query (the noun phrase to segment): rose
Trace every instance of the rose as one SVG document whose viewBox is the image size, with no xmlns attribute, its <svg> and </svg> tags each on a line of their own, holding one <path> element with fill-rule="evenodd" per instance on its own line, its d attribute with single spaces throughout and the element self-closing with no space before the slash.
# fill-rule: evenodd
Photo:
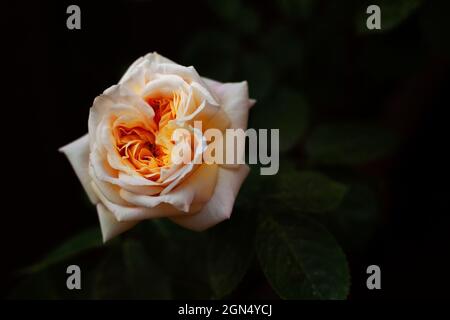
<svg viewBox="0 0 450 320">
<path fill-rule="evenodd" d="M 141 220 L 165 217 L 184 227 L 199 231 L 206 229 L 230 217 L 236 196 L 249 171 L 248 165 L 231 165 L 184 163 L 175 162 L 171 160 L 174 144 L 172 133 L 179 128 L 183 128 L 192 134 L 192 160 L 200 156 L 206 141 L 193 125 L 194 121 L 201 121 L 203 131 L 212 127 L 223 131 L 227 128 L 246 129 L 249 109 L 255 101 L 249 99 L 247 83 L 222 83 L 200 77 L 193 67 L 184 67 L 155 53 L 150 53 L 134 62 L 117 84 L 109 88 L 96 98 L 90 110 L 88 125 L 88 134 L 60 149 L 68 158 L 90 199 L 96 205 L 104 242 L 132 227 Z"/>
</svg>

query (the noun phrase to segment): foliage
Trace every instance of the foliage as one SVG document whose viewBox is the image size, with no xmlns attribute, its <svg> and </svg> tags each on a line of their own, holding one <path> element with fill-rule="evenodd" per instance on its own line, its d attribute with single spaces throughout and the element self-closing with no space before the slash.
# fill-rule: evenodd
<svg viewBox="0 0 450 320">
<path fill-rule="evenodd" d="M 380 199 L 376 185 L 356 168 L 387 158 L 394 154 L 400 140 L 392 130 L 381 124 L 380 117 L 383 113 L 388 96 L 372 94 L 378 87 L 401 77 L 418 66 L 415 62 L 426 58 L 426 50 L 409 52 L 413 59 L 405 58 L 403 49 L 409 42 L 393 35 L 405 23 L 415 23 L 419 16 L 421 20 L 419 27 L 423 29 L 423 41 L 442 51 L 441 41 L 429 22 L 439 13 L 428 6 L 422 16 L 422 0 L 378 1 L 386 18 L 382 32 L 370 32 L 364 28 L 366 15 L 363 5 L 354 1 L 278 1 L 265 11 L 259 4 L 235 0 L 203 2 L 211 16 L 200 32 L 192 32 L 180 49 L 180 61 L 195 65 L 200 74 L 223 81 L 248 80 L 251 96 L 259 100 L 251 112 L 250 126 L 256 128 L 280 128 L 281 162 L 280 174 L 270 177 L 260 176 L 258 166 L 253 168 L 238 197 L 231 219 L 203 233 L 189 232 L 163 219 L 144 222 L 109 245 L 101 246 L 98 228 L 86 230 L 63 243 L 39 262 L 21 270 L 20 281 L 11 293 L 10 298 L 66 298 L 68 293 L 61 289 L 60 278 L 65 276 L 65 268 L 71 260 L 86 267 L 86 289 L 81 293 L 71 293 L 68 298 L 136 298 L 143 299 L 200 298 L 215 299 L 233 297 L 256 270 L 261 270 L 272 288 L 282 299 L 346 299 L 350 289 L 350 272 L 345 255 L 365 246 L 376 228 L 379 218 Z M 394 70 L 384 70 L 370 48 L 388 40 L 392 50 L 385 56 L 398 64 L 406 63 Z M 351 51 L 348 39 L 353 39 L 360 50 Z M 361 59 L 362 63 L 354 63 L 349 56 Z M 344 85 L 351 75 L 351 89 Z"/>
</svg>

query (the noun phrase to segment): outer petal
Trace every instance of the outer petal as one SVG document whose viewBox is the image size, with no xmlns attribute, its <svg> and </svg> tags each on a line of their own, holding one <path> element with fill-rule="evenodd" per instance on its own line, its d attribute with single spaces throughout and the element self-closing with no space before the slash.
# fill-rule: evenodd
<svg viewBox="0 0 450 320">
<path fill-rule="evenodd" d="M 204 80 L 212 91 L 218 96 L 221 101 L 222 108 L 224 112 L 228 117 L 230 121 L 230 129 L 239 129 L 246 130 L 247 128 L 249 110 L 254 104 L 256 100 L 249 99 L 248 92 L 248 85 L 246 81 L 235 83 L 222 83 L 205 78 Z M 235 168 L 239 166 L 238 164 L 230 163 L 220 165 L 225 168 Z M 233 154 L 237 154 L 238 150 L 236 148 Z M 246 151 L 240 150 L 243 155 Z M 226 142 L 224 140 L 224 147 L 226 146 Z M 227 153 L 226 149 L 223 153 Z"/>
<path fill-rule="evenodd" d="M 99 198 L 101 202 L 114 216 L 116 220 L 120 222 L 131 221 L 137 221 L 147 219 L 165 217 L 172 215 L 181 214 L 176 208 L 168 204 L 164 203 L 157 206 L 153 208 L 148 208 L 132 206 L 128 206 L 120 205 L 109 200 L 98 188 L 93 182 L 92 187 L 96 194 Z"/>
<path fill-rule="evenodd" d="M 176 223 L 186 228 L 197 231 L 202 231 L 226 219 L 230 218 L 236 197 L 243 182 L 251 169 L 246 165 L 241 165 L 235 169 L 229 169 L 220 167 L 218 173 L 218 178 L 214 193 L 211 198 L 201 211 L 195 214 L 187 216 L 181 216 L 171 217 L 170 219 Z"/>
<path fill-rule="evenodd" d="M 154 63 L 174 63 L 174 62 L 162 56 L 155 52 L 147 54 L 143 57 L 138 58 L 137 60 L 133 62 L 124 74 L 119 82 L 120 83 L 121 83 L 139 66 L 143 63 L 145 62 Z"/>
<path fill-rule="evenodd" d="M 221 83 L 210 79 L 202 78 L 209 87 L 220 99 L 222 107 L 228 116 L 231 122 L 231 128 L 235 129 L 240 128 L 244 130 L 247 128 L 248 116 L 249 110 L 256 101 L 249 99 L 248 90 L 248 85 L 246 81 L 235 83 Z"/>
<path fill-rule="evenodd" d="M 210 199 L 213 194 L 216 183 L 218 167 L 217 165 L 208 165 L 204 164 L 197 168 L 188 179 L 184 181 L 178 186 L 168 193 L 157 196 L 148 196 L 136 194 L 122 189 L 120 193 L 122 198 L 133 205 L 146 208 L 153 208 L 163 203 L 167 203 L 184 212 L 192 212 L 192 206 L 196 204 L 204 204 Z"/>
<path fill-rule="evenodd" d="M 75 172 L 87 194 L 91 202 L 95 204 L 99 201 L 96 195 L 91 186 L 91 179 L 89 173 L 89 138 L 88 133 L 80 138 L 60 148 L 59 151 L 65 154 L 72 166 Z"/>
<path fill-rule="evenodd" d="M 133 221 L 121 222 L 117 221 L 115 217 L 103 204 L 99 203 L 97 206 L 97 210 L 101 228 L 103 239 L 103 243 L 122 233 L 128 230 L 138 223 L 138 221 Z"/>
</svg>

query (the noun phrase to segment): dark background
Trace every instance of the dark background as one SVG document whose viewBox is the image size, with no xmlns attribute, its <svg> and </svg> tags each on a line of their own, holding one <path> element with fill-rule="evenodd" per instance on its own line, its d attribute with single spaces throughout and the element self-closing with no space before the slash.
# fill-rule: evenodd
<svg viewBox="0 0 450 320">
<path fill-rule="evenodd" d="M 2 11 L 2 48 L 4 79 L 2 99 L 3 149 L 2 228 L 0 244 L 2 248 L 2 295 L 6 296 L 17 281 L 14 271 L 35 261 L 66 238 L 85 227 L 98 224 L 95 209 L 90 207 L 68 162 L 57 149 L 86 133 L 88 112 L 94 97 L 119 80 L 126 68 L 139 56 L 155 51 L 183 65 L 194 65 L 201 75 L 224 81 L 249 80 L 250 95 L 276 109 L 276 93 L 286 87 L 304 92 L 314 113 L 312 125 L 329 120 L 373 120 L 384 124 L 401 135 L 401 144 L 391 156 L 358 168 L 367 176 L 381 178 L 381 224 L 363 251 L 348 254 L 352 277 L 351 299 L 416 298 L 449 298 L 449 202 L 448 109 L 450 104 L 448 74 L 449 61 L 447 21 L 448 5 L 443 1 L 426 1 L 398 26 L 387 32 L 373 35 L 358 35 L 354 27 L 354 18 L 362 3 L 358 1 L 318 1 L 309 15 L 296 15 L 294 9 L 286 9 L 275 2 L 244 2 L 246 10 L 235 11 L 226 0 L 214 5 L 209 1 L 135 1 L 114 2 L 60 1 L 56 4 L 9 2 Z M 382 272 L 382 291 L 368 291 L 365 286 L 366 267 L 370 264 L 380 265 Z M 81 6 L 81 30 L 67 30 L 66 25 L 66 8 L 70 3 Z M 292 155 L 300 159 L 304 154 L 300 145 Z M 252 113 L 258 112 L 258 103 Z"/>
</svg>

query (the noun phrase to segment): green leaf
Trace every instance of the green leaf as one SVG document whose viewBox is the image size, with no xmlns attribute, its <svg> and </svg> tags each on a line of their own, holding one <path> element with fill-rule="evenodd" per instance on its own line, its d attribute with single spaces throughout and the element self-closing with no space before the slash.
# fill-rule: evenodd
<svg viewBox="0 0 450 320">
<path fill-rule="evenodd" d="M 355 17 L 355 21 L 357 32 L 360 34 L 377 33 L 391 30 L 398 26 L 420 7 L 422 0 L 380 0 L 376 1 L 367 1 L 359 8 Z M 367 19 L 370 16 L 366 12 L 368 6 L 373 4 L 380 6 L 381 12 L 381 30 L 369 30 L 366 25 Z"/>
<path fill-rule="evenodd" d="M 291 208 L 303 212 L 317 213 L 320 212 L 328 212 L 336 209 L 340 204 L 347 190 L 346 186 L 329 178 L 321 173 L 312 171 L 302 171 L 288 170 L 281 173 L 278 178 L 279 191 L 275 193 L 274 197 Z"/>
<path fill-rule="evenodd" d="M 211 0 L 207 2 L 207 3 L 211 9 L 224 23 L 228 27 L 235 30 L 239 33 L 248 34 L 253 33 L 257 31 L 260 25 L 260 18 L 256 11 L 253 8 L 253 7 L 239 0 Z"/>
<path fill-rule="evenodd" d="M 209 231 L 210 238 L 208 249 L 208 269 L 210 284 L 216 298 L 222 298 L 230 294 L 238 285 L 246 273 L 254 256 L 254 239 L 256 215 L 251 212 L 239 211 L 235 209 L 230 220 L 223 222 Z"/>
<path fill-rule="evenodd" d="M 141 236 L 138 238 L 142 239 L 149 256 L 164 270 L 170 275 L 172 283 L 172 294 L 174 299 L 206 299 L 210 298 L 212 294 L 209 285 L 209 280 L 207 266 L 207 256 L 208 238 L 206 232 L 196 232 L 185 229 L 166 219 L 151 220 L 146 223 L 141 223 Z"/>
<path fill-rule="evenodd" d="M 268 65 L 278 72 L 283 72 L 296 75 L 300 72 L 303 73 L 305 51 L 304 44 L 305 46 L 304 40 L 301 36 L 293 31 L 295 30 L 284 24 L 271 26 L 265 35 L 260 41 L 262 48 L 261 52 L 268 56 Z"/>
<path fill-rule="evenodd" d="M 49 271 L 45 269 L 44 271 L 33 274 L 33 276 L 29 276 L 22 280 L 12 289 L 7 298 L 13 300 L 31 299 L 36 300 L 48 300 L 59 299 L 60 297 L 59 293 L 56 287 Z"/>
<path fill-rule="evenodd" d="M 261 223 L 258 230 L 256 242 L 259 261 L 266 276 L 271 285 L 281 298 L 288 299 L 345 299 L 349 291 L 349 272 L 345 256 L 343 252 L 333 237 L 323 226 L 304 216 L 299 216 L 284 214 L 271 215 L 267 214 Z"/>
<path fill-rule="evenodd" d="M 120 246 L 113 247 L 108 256 L 100 263 L 95 271 L 93 290 L 93 299 L 167 299 L 171 297 L 170 280 L 165 271 L 160 268 L 149 256 L 145 248 L 137 241 L 132 239 L 128 239 Z"/>
<path fill-rule="evenodd" d="M 392 41 L 386 41 L 385 37 L 372 37 L 369 41 L 365 41 L 360 48 L 360 53 L 357 59 L 358 68 L 364 73 L 367 80 L 373 86 L 386 86 L 392 81 L 398 81 L 401 79 L 405 79 L 415 74 L 424 68 L 424 64 L 427 62 L 425 48 L 418 47 L 416 42 L 405 39 L 396 39 L 394 44 Z M 375 84 L 368 80 L 376 81 Z"/>
<path fill-rule="evenodd" d="M 123 245 L 123 255 L 127 272 L 127 280 L 130 286 L 132 296 L 141 299 L 168 299 L 171 297 L 170 286 L 170 280 L 168 276 L 155 262 L 151 260 L 142 244 L 136 241 L 137 240 L 127 239 Z"/>
<path fill-rule="evenodd" d="M 35 272 L 24 277 L 15 285 L 9 297 L 11 299 L 37 299 L 80 300 L 91 299 L 92 285 L 93 281 L 92 274 L 95 264 L 95 260 L 93 260 L 91 255 L 86 254 L 82 257 L 75 256 L 71 259 L 66 260 L 62 263 L 52 265 L 38 272 Z M 81 268 L 81 290 L 68 290 L 66 282 L 68 278 L 67 267 L 74 264 Z M 95 255 L 98 256 L 100 252 L 96 252 Z"/>
<path fill-rule="evenodd" d="M 238 14 L 242 7 L 241 1 L 239 0 L 211 0 L 207 1 L 207 3 L 212 10 L 216 15 L 222 19 L 229 21 L 234 19 Z"/>
<path fill-rule="evenodd" d="M 261 53 L 256 54 L 246 53 L 248 54 L 243 53 L 240 57 L 242 66 L 241 65 L 239 77 L 248 81 L 249 89 L 249 93 L 250 97 L 255 99 L 258 101 L 262 101 L 271 91 L 277 76 L 273 67 L 265 55 Z"/>
<path fill-rule="evenodd" d="M 240 189 L 235 202 L 235 210 L 253 211 L 257 215 L 259 213 L 254 211 L 258 204 L 262 204 L 262 201 L 255 203 L 255 198 L 266 198 L 268 194 L 273 194 L 273 189 L 272 185 L 277 175 L 269 176 L 271 175 L 261 175 L 260 170 L 260 166 L 256 164 L 254 165 L 250 165 L 250 172 L 249 174 L 243 183 Z M 281 163 L 280 167 L 283 165 Z"/>
<path fill-rule="evenodd" d="M 354 183 L 349 186 L 349 189 L 338 209 L 332 214 L 327 214 L 324 218 L 324 223 L 335 236 L 346 250 L 357 251 L 364 248 L 373 235 L 379 222 L 380 218 L 378 210 L 378 201 L 373 190 L 364 184 Z"/>
<path fill-rule="evenodd" d="M 255 126 L 259 128 L 279 129 L 280 139 L 279 143 L 280 151 L 287 151 L 296 145 L 303 136 L 307 128 L 309 117 L 309 107 L 303 95 L 293 90 L 283 89 L 273 97 L 267 100 L 256 108 L 254 110 L 252 115 L 255 119 Z"/>
<path fill-rule="evenodd" d="M 24 274 L 35 273 L 41 271 L 53 265 L 61 262 L 68 259 L 72 258 L 77 255 L 92 249 L 102 246 L 102 240 L 101 233 L 98 227 L 88 229 L 69 239 L 62 244 L 46 256 L 44 259 L 37 263 L 21 270 L 20 273 L 26 273 Z"/>
<path fill-rule="evenodd" d="M 314 130 L 306 145 L 306 151 L 310 159 L 314 163 L 328 165 L 354 165 L 363 164 L 384 157 L 394 150 L 397 145 L 398 141 L 397 137 L 390 131 L 381 127 L 369 124 L 357 124 L 346 123 L 340 124 L 321 125 Z"/>
<path fill-rule="evenodd" d="M 130 295 L 130 291 L 126 277 L 126 269 L 124 263 L 120 246 L 113 246 L 106 256 L 95 269 L 94 272 L 92 290 L 92 299 L 127 299 Z"/>
<path fill-rule="evenodd" d="M 277 3 L 279 7 L 281 12 L 288 17 L 295 19 L 299 18 L 303 20 L 309 18 L 312 14 L 314 9 L 317 2 L 316 0 L 278 0 Z"/>
<path fill-rule="evenodd" d="M 236 38 L 229 34 L 221 31 L 213 30 L 206 30 L 191 37 L 183 52 L 183 60 L 185 65 L 193 65 L 199 73 L 203 76 L 223 82 L 231 81 L 236 68 L 236 59 L 238 55 L 239 42 Z M 219 39 L 219 41 L 211 41 L 211 39 Z"/>
<path fill-rule="evenodd" d="M 450 12 L 450 1 L 429 1 L 424 4 L 424 8 L 421 13 L 420 20 L 421 33 L 425 41 L 425 45 L 428 50 L 430 50 L 434 55 L 450 57 L 450 29 L 448 26 L 448 12 Z"/>
</svg>

